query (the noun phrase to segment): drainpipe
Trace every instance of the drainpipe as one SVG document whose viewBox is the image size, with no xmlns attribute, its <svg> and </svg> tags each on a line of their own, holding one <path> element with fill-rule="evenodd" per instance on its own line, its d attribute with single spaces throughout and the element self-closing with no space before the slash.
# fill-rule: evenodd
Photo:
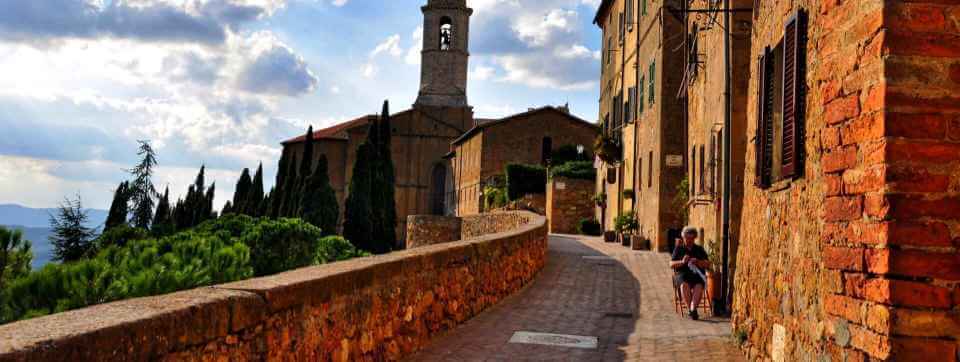
<svg viewBox="0 0 960 362">
<path fill-rule="evenodd" d="M 724 62 L 725 66 L 724 77 L 724 100 L 723 165 L 723 176 L 724 184 L 722 194 L 722 271 L 721 292 L 723 299 L 719 311 L 725 315 L 729 314 L 727 306 L 731 302 L 730 283 L 731 278 L 729 274 L 730 244 L 730 219 L 732 175 L 732 161 L 731 157 L 732 151 L 732 114 L 731 80 L 732 76 L 731 51 L 731 44 L 730 40 L 731 34 L 731 11 L 730 0 L 724 0 Z"/>
</svg>

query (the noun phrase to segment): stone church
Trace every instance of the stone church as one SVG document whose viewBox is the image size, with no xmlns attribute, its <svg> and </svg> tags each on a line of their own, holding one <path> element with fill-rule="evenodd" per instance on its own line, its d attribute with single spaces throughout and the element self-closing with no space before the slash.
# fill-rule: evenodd
<svg viewBox="0 0 960 362">
<path fill-rule="evenodd" d="M 561 125 L 542 128 L 561 129 L 567 124 L 582 135 L 583 142 L 590 142 L 596 133 L 596 126 L 569 114 L 567 110 L 551 113 L 551 117 L 527 117 L 523 114 L 510 116 L 500 120 L 475 119 L 467 97 L 467 83 L 469 51 L 469 20 L 474 10 L 467 7 L 465 0 L 429 0 L 423 8 L 424 26 L 420 87 L 417 99 L 411 108 L 391 115 L 393 160 L 396 170 L 396 195 L 398 235 L 402 241 L 406 216 L 420 214 L 451 215 L 457 213 L 457 191 L 449 156 L 452 150 L 452 142 L 484 123 L 492 121 L 509 121 L 500 123 L 549 122 Z M 346 199 L 357 147 L 365 140 L 369 122 L 376 119 L 378 115 L 367 115 L 323 129 L 314 131 L 315 155 L 325 154 L 328 159 L 330 177 L 342 210 Z M 284 155 L 301 158 L 305 135 L 282 142 Z M 540 132 L 529 136 L 538 145 L 548 136 Z M 522 132 L 530 132 L 530 127 L 525 127 Z"/>
</svg>

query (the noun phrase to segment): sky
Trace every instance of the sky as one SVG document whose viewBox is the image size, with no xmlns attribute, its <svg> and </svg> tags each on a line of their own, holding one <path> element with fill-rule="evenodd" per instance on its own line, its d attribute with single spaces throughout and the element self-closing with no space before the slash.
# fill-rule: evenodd
<svg viewBox="0 0 960 362">
<path fill-rule="evenodd" d="M 423 0 L 0 0 L 0 136 L 0 203 L 14 203 L 32 207 L 54 207 L 66 198 L 81 197 L 85 207 L 107 209 L 116 185 L 130 176 L 125 172 L 137 162 L 137 140 L 148 140 L 158 153 L 160 165 L 153 180 L 159 189 L 169 188 L 173 198 L 183 195 L 202 164 L 207 168 L 206 179 L 216 181 L 218 209 L 230 197 L 243 168 L 255 169 L 262 161 L 268 189 L 272 185 L 282 141 L 304 132 L 309 124 L 319 129 L 365 114 L 378 113 L 383 100 L 389 100 L 394 112 L 408 108 L 415 100 L 419 82 Z M 591 23 L 600 0 L 466 0 L 472 8 L 468 96 L 478 118 L 497 118 L 540 106 L 570 104 L 572 113 L 594 122 L 598 114 L 600 33 Z"/>
</svg>

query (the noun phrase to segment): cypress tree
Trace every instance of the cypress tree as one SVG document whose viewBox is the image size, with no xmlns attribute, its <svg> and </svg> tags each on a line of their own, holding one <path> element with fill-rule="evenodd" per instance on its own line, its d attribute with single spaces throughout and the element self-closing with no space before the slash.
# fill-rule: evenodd
<svg viewBox="0 0 960 362">
<path fill-rule="evenodd" d="M 105 232 L 117 226 L 126 224 L 128 215 L 128 205 L 129 199 L 128 182 L 125 181 L 120 183 L 115 192 L 104 228 L 104 232 Z"/>
<path fill-rule="evenodd" d="M 358 149 L 345 210 L 344 236 L 360 249 L 375 253 L 386 253 L 393 249 L 396 239 L 395 178 L 395 172 L 390 152 L 391 128 L 388 102 L 384 102 L 383 111 L 380 118 L 371 122 L 366 140 Z"/>
<path fill-rule="evenodd" d="M 313 174 L 308 180 L 302 195 L 302 216 L 304 220 L 320 228 L 324 236 L 336 235 L 336 231 L 339 214 L 339 206 L 338 206 L 335 192 L 330 184 L 328 172 L 328 161 L 325 155 L 321 154 L 318 161 L 316 168 Z"/>
<path fill-rule="evenodd" d="M 371 198 L 373 177 L 371 164 L 373 160 L 374 146 L 365 142 L 358 147 L 347 199 L 345 203 L 345 216 L 343 236 L 359 249 L 375 253 L 379 250 L 374 243 L 373 229 L 376 224 L 374 221 L 375 215 L 372 208 Z"/>
<path fill-rule="evenodd" d="M 169 200 L 169 188 L 166 188 L 163 195 L 158 203 L 152 223 L 151 231 L 154 236 L 164 236 L 172 234 L 174 232 L 174 228 Z"/>
<path fill-rule="evenodd" d="M 262 209 L 262 205 L 264 197 L 263 174 L 262 162 L 258 167 L 252 182 L 252 185 L 249 190 L 247 199 L 245 200 L 244 213 L 250 216 L 259 217 L 263 215 Z"/>
<path fill-rule="evenodd" d="M 283 198 L 279 212 L 277 216 L 280 217 L 287 217 L 289 218 L 298 217 L 299 205 L 299 186 L 297 171 L 299 164 L 297 158 L 294 154 L 291 158 L 286 175 L 282 193 L 280 196 Z"/>
<path fill-rule="evenodd" d="M 153 217 L 154 197 L 157 197 L 157 193 L 152 181 L 153 170 L 157 163 L 156 155 L 148 141 L 138 141 L 140 145 L 138 154 L 141 158 L 140 163 L 129 171 L 134 178 L 130 185 L 130 198 L 133 213 L 132 222 L 137 228 L 148 229 Z"/>
<path fill-rule="evenodd" d="M 302 180 L 306 180 L 312 174 L 314 146 L 313 134 L 313 130 L 312 126 L 309 126 L 305 137 L 304 146 L 303 158 L 301 161 L 298 177 Z"/>
<path fill-rule="evenodd" d="M 214 182 L 207 190 L 206 194 L 203 199 L 203 204 L 201 218 L 196 224 L 197 225 L 205 221 L 217 218 L 217 215 L 213 207 L 215 195 L 216 183 Z"/>
<path fill-rule="evenodd" d="M 391 123 L 388 100 L 384 102 L 379 125 L 379 140 L 380 144 L 377 170 L 380 174 L 379 183 L 373 190 L 379 194 L 375 200 L 375 209 L 383 214 L 379 217 L 380 223 L 380 236 L 382 243 L 389 243 L 387 250 L 392 250 L 396 239 L 396 220 L 397 222 L 395 199 L 395 172 L 391 150 Z"/>
<path fill-rule="evenodd" d="M 268 209 L 266 216 L 274 218 L 279 217 L 284 199 L 284 193 L 283 186 L 285 185 L 289 162 L 288 154 L 287 152 L 283 152 L 279 161 L 278 170 L 273 189 L 271 191 L 269 199 Z"/>
<path fill-rule="evenodd" d="M 246 210 L 247 201 L 249 197 L 249 193 L 252 187 L 252 181 L 250 175 L 249 169 L 244 168 L 240 177 L 237 183 L 234 196 L 233 195 L 232 206 L 233 212 L 239 214 L 247 214 L 247 208 Z"/>
</svg>

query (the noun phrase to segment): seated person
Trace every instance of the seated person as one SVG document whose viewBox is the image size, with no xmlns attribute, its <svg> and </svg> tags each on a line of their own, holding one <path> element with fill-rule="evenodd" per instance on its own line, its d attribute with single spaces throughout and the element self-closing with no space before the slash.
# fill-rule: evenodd
<svg viewBox="0 0 960 362">
<path fill-rule="evenodd" d="M 689 308 L 688 316 L 694 320 L 699 319 L 697 308 L 700 302 L 705 284 L 705 274 L 710 265 L 706 251 L 700 246 L 695 244 L 698 234 L 697 229 L 689 226 L 683 229 L 682 238 L 673 252 L 670 265 L 675 272 L 674 286 L 680 288 L 683 301 Z"/>
</svg>

